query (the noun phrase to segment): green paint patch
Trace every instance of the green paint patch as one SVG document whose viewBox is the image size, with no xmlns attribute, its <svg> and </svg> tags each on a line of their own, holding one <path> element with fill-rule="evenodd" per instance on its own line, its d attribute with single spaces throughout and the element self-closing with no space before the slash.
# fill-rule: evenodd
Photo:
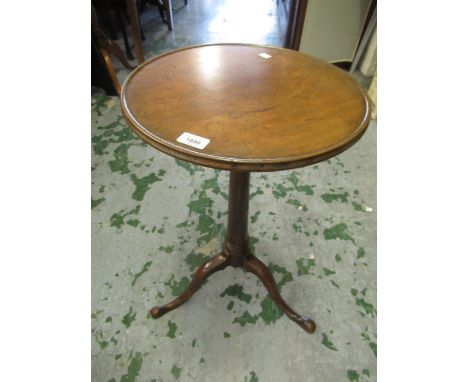
<svg viewBox="0 0 468 382">
<path fill-rule="evenodd" d="M 125 315 L 121 321 L 127 329 L 128 328 L 129 328 L 132 322 L 135 321 L 136 317 L 136 313 L 137 312 L 133 313 L 133 306 L 131 306 L 129 312 Z"/>
<path fill-rule="evenodd" d="M 253 236 L 249 236 L 249 246 L 252 254 L 255 255 L 255 246 L 259 241 L 259 239 L 258 238 Z"/>
<path fill-rule="evenodd" d="M 249 195 L 249 199 L 253 199 L 255 196 L 264 194 L 264 191 L 258 187 L 257 187 L 256 191 L 252 193 Z"/>
<path fill-rule="evenodd" d="M 224 338 L 230 338 L 231 336 L 231 334 L 227 332 L 224 332 L 223 334 Z"/>
<path fill-rule="evenodd" d="M 287 179 L 293 184 L 294 188 L 297 192 L 303 193 L 307 195 L 314 195 L 313 186 L 305 185 L 300 185 L 299 183 L 299 179 L 297 171 L 293 171 L 288 177 Z"/>
<path fill-rule="evenodd" d="M 98 330 L 96 330 L 93 334 L 94 337 L 100 348 L 100 349 L 104 349 L 108 345 L 108 341 L 104 340 L 102 331 Z"/>
<path fill-rule="evenodd" d="M 227 306 L 227 310 L 232 310 L 234 305 L 234 301 L 231 300 L 228 304 Z"/>
<path fill-rule="evenodd" d="M 300 225 L 296 223 L 294 223 L 293 222 L 292 227 L 295 232 L 302 233 L 303 231 L 303 227 Z"/>
<path fill-rule="evenodd" d="M 277 234 L 275 233 L 274 232 L 272 239 L 274 241 L 280 240 L 279 239 L 279 238 Z"/>
<path fill-rule="evenodd" d="M 93 319 L 97 319 L 97 316 L 103 312 L 103 310 L 97 310 L 97 311 L 91 314 L 91 318 Z"/>
<path fill-rule="evenodd" d="M 335 274 L 336 272 L 325 267 L 323 267 L 323 270 L 326 276 L 329 276 Z"/>
<path fill-rule="evenodd" d="M 112 322 L 112 319 L 109 315 L 105 320 L 106 323 L 111 322 Z"/>
<path fill-rule="evenodd" d="M 255 214 L 250 217 L 251 223 L 253 224 L 257 222 L 255 221 L 257 221 L 260 214 L 260 211 L 257 211 Z"/>
<path fill-rule="evenodd" d="M 349 381 L 354 382 L 359 381 L 360 376 L 358 372 L 354 370 L 347 370 L 347 377 Z"/>
<path fill-rule="evenodd" d="M 321 344 L 333 351 L 338 351 L 338 350 L 333 343 L 329 340 L 327 335 L 324 333 L 322 333 L 322 340 Z"/>
<path fill-rule="evenodd" d="M 191 196 L 196 198 L 188 203 L 189 215 L 198 214 L 198 223 L 196 228 L 202 235 L 197 239 L 197 243 L 200 247 L 205 243 L 209 242 L 212 238 L 222 236 L 224 232 L 224 228 L 222 224 L 217 224 L 213 218 L 212 219 L 213 212 L 211 208 L 213 204 L 213 200 L 207 196 L 204 190 L 200 192 L 196 190 Z"/>
<path fill-rule="evenodd" d="M 151 158 L 147 160 L 142 160 L 138 162 L 132 164 L 136 168 L 141 168 L 142 166 L 149 167 L 150 167 L 154 160 L 154 157 Z"/>
<path fill-rule="evenodd" d="M 192 348 L 195 348 L 197 344 L 197 339 L 193 339 L 192 342 Z"/>
<path fill-rule="evenodd" d="M 174 245 L 170 246 L 161 246 L 160 245 L 159 250 L 165 252 L 169 254 L 173 252 L 174 249 Z"/>
<path fill-rule="evenodd" d="M 355 303 L 356 301 L 356 305 L 360 306 L 363 310 L 364 312 L 365 313 L 360 312 L 364 317 L 364 313 L 371 316 L 374 318 L 377 313 L 376 309 L 374 307 L 371 303 L 367 302 L 362 298 L 356 298 Z"/>
<path fill-rule="evenodd" d="M 348 226 L 344 223 L 340 223 L 328 228 L 324 229 L 323 233 L 325 240 L 337 240 L 335 239 L 343 240 L 347 240 L 353 242 L 355 245 L 355 242 L 348 230 Z"/>
<path fill-rule="evenodd" d="M 250 378 L 251 379 L 247 380 L 248 377 L 246 377 L 244 378 L 244 382 L 258 382 L 259 380 L 255 372 L 253 371 L 252 370 L 249 374 Z"/>
<path fill-rule="evenodd" d="M 128 154 L 128 150 L 131 144 L 121 143 L 113 152 L 114 159 L 108 162 L 111 172 L 118 172 L 122 174 L 125 174 L 129 172 L 128 163 L 129 165 Z"/>
<path fill-rule="evenodd" d="M 364 300 L 363 296 L 364 297 L 367 291 L 367 288 L 365 288 L 360 292 L 358 291 L 354 288 L 351 289 L 351 294 L 356 297 L 355 300 L 356 305 L 357 305 L 362 308 L 363 311 L 359 311 L 359 312 L 362 316 L 369 315 L 374 318 L 376 316 L 377 312 L 374 306 L 370 303 Z M 360 293 L 361 294 L 361 298 L 357 296 Z"/>
<path fill-rule="evenodd" d="M 146 262 L 140 272 L 139 272 L 135 274 L 131 284 L 132 288 L 134 286 L 138 278 L 142 276 L 144 273 L 148 271 L 152 264 L 152 261 L 147 261 L 149 262 Z"/>
<path fill-rule="evenodd" d="M 197 253 L 191 252 L 185 259 L 185 261 L 189 267 L 190 271 L 193 271 L 204 262 L 207 260 L 207 257 L 199 253 Z"/>
<path fill-rule="evenodd" d="M 95 134 L 92 138 L 93 150 L 96 155 L 100 155 L 107 154 L 106 150 L 110 144 L 117 143 L 127 142 L 131 142 L 136 145 L 145 145 L 128 127 L 123 125 L 120 121 L 123 117 L 119 117 L 119 119 L 105 126 L 98 127 L 98 129 L 105 131 L 101 134 Z"/>
<path fill-rule="evenodd" d="M 106 198 L 101 198 L 97 199 L 91 199 L 91 209 L 93 209 L 99 205 L 106 200 L 104 199 Z"/>
<path fill-rule="evenodd" d="M 304 211 L 304 212 L 308 211 L 308 209 L 306 205 L 300 203 L 298 200 L 294 199 L 288 199 L 286 203 L 292 205 L 298 209 Z"/>
<path fill-rule="evenodd" d="M 112 96 L 94 96 L 96 97 L 92 97 L 92 101 L 91 105 L 92 107 L 92 111 L 96 112 L 99 116 L 102 116 L 101 109 L 107 109 L 108 107 L 108 103 L 112 100 Z"/>
<path fill-rule="evenodd" d="M 131 226 L 136 227 L 139 225 L 140 221 L 137 219 L 129 219 L 128 221 L 127 219 L 127 224 Z"/>
<path fill-rule="evenodd" d="M 219 186 L 219 177 L 218 172 L 216 172 L 214 177 L 206 180 L 202 183 L 201 188 L 206 191 L 206 190 L 210 190 L 214 193 L 218 195 L 220 195 L 226 200 L 228 199 L 228 195 L 223 191 L 222 192 Z"/>
<path fill-rule="evenodd" d="M 245 293 L 244 293 L 242 285 L 236 283 L 236 284 L 230 286 L 225 289 L 220 296 L 221 297 L 227 296 L 236 297 L 243 301 L 247 303 L 250 303 L 252 296 L 252 295 Z"/>
<path fill-rule="evenodd" d="M 326 193 L 321 195 L 321 198 L 327 203 L 331 203 L 335 201 L 337 201 L 343 203 L 347 203 L 348 201 L 349 193 L 347 192 L 343 192 L 345 193 Z"/>
<path fill-rule="evenodd" d="M 190 175 L 195 175 L 196 172 L 202 172 L 204 171 L 202 167 L 195 165 L 189 163 L 185 161 L 177 159 L 175 159 L 176 164 L 184 169 L 189 172 Z"/>
<path fill-rule="evenodd" d="M 292 188 L 290 188 L 288 189 L 281 184 L 278 184 L 274 190 L 272 191 L 273 195 L 276 199 L 285 198 L 289 190 L 292 190 Z"/>
<path fill-rule="evenodd" d="M 132 195 L 132 198 L 138 201 L 142 201 L 146 193 L 150 188 L 151 185 L 157 181 L 161 181 L 162 178 L 157 177 L 155 173 L 150 173 L 149 175 L 139 178 L 134 174 L 131 175 L 131 179 L 136 188 Z"/>
<path fill-rule="evenodd" d="M 174 279 L 176 278 L 172 274 L 171 277 L 168 282 L 164 282 L 164 284 L 170 287 L 172 295 L 178 297 L 188 286 L 190 282 L 188 278 L 184 276 L 183 278 L 178 281 Z"/>
<path fill-rule="evenodd" d="M 333 280 L 330 280 L 331 284 L 337 288 L 340 289 L 339 285 Z"/>
<path fill-rule="evenodd" d="M 362 333 L 361 334 L 362 339 L 363 338 L 365 342 L 367 342 L 373 353 L 376 358 L 377 356 L 377 343 L 373 341 L 367 332 L 364 332 Z M 367 331 L 367 327 L 366 330 Z"/>
<path fill-rule="evenodd" d="M 262 318 L 262 319 L 267 325 L 271 324 L 277 321 L 283 314 L 283 313 L 277 306 L 273 301 L 270 296 L 266 296 L 263 300 L 261 304 L 262 309 L 258 316 Z"/>
<path fill-rule="evenodd" d="M 217 224 L 210 216 L 206 215 L 200 215 L 198 220 L 197 231 L 203 234 L 197 239 L 197 243 L 200 247 L 205 243 L 209 242 L 213 238 L 222 236 L 224 232 L 223 224 Z"/>
<path fill-rule="evenodd" d="M 335 261 L 338 263 L 342 261 L 342 257 L 338 254 L 336 254 L 335 257 Z"/>
<path fill-rule="evenodd" d="M 247 324 L 255 324 L 259 317 L 260 316 L 256 315 L 252 316 L 248 311 L 244 311 L 244 313 L 240 316 L 235 318 L 233 322 L 234 323 L 239 323 L 242 327 L 246 325 Z"/>
<path fill-rule="evenodd" d="M 296 261 L 297 269 L 297 273 L 299 276 L 308 274 L 312 273 L 310 271 L 312 267 L 315 267 L 315 259 L 301 258 L 297 260 Z"/>
<path fill-rule="evenodd" d="M 137 352 L 131 359 L 130 363 L 127 369 L 127 374 L 123 375 L 122 376 L 120 382 L 135 382 L 136 379 L 141 369 L 143 361 L 143 355 L 139 352 Z"/>
<path fill-rule="evenodd" d="M 365 212 L 363 211 L 365 211 L 364 207 L 360 204 L 354 201 L 352 203 L 353 208 L 357 211 Z"/>
<path fill-rule="evenodd" d="M 281 291 L 282 286 L 283 286 L 289 282 L 291 282 L 293 279 L 292 273 L 290 272 L 285 268 L 280 266 L 273 263 L 269 263 L 268 268 L 273 272 L 279 273 L 281 275 L 281 279 L 280 280 L 277 284 L 279 290 Z"/>
<path fill-rule="evenodd" d="M 110 222 L 110 226 L 112 227 L 121 228 L 125 223 L 125 218 L 130 215 L 138 214 L 141 206 L 137 205 L 133 210 L 126 212 L 124 210 L 120 210 L 118 213 L 114 213 L 111 217 Z"/>
<path fill-rule="evenodd" d="M 365 256 L 365 250 L 361 247 L 359 247 L 357 253 L 357 259 L 361 258 Z"/>
<path fill-rule="evenodd" d="M 168 323 L 168 328 L 167 337 L 174 339 L 176 335 L 175 335 L 177 328 L 177 327 L 176 323 L 169 320 Z"/>
<path fill-rule="evenodd" d="M 177 366 L 178 365 L 173 365 L 173 367 L 171 369 L 171 373 L 177 381 L 179 379 L 182 369 Z"/>
</svg>

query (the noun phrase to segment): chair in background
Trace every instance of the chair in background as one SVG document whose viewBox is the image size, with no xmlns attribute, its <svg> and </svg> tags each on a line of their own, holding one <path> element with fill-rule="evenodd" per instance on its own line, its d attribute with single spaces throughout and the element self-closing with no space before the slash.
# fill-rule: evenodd
<svg viewBox="0 0 468 382">
<path fill-rule="evenodd" d="M 105 89 L 107 93 L 110 87 L 109 80 L 110 80 L 116 93 L 120 94 L 121 87 L 116 75 L 115 70 L 110 57 L 111 54 L 115 56 L 127 68 L 131 70 L 135 68 L 127 60 L 124 53 L 118 44 L 108 38 L 108 37 L 101 28 L 99 24 L 97 14 L 93 4 L 91 4 L 92 50 L 92 64 L 98 65 L 102 66 L 99 71 L 92 67 L 92 73 L 96 72 L 95 74 L 106 72 L 105 79 Z"/>
</svg>

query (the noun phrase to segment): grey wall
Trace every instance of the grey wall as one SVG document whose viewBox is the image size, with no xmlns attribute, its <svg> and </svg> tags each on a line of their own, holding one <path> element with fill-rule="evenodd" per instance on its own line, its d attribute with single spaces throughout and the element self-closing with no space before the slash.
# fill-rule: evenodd
<svg viewBox="0 0 468 382">
<path fill-rule="evenodd" d="M 309 0 L 306 13 L 300 47 L 300 51 L 329 61 L 348 60 L 352 60 L 357 43 L 370 1 L 371 0 Z"/>
</svg>

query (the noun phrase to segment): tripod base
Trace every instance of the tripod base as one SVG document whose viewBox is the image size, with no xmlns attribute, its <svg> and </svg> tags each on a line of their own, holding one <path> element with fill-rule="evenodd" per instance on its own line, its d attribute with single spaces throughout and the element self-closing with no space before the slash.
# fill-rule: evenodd
<svg viewBox="0 0 468 382">
<path fill-rule="evenodd" d="M 297 313 L 289 307 L 280 294 L 272 274 L 266 265 L 256 257 L 250 254 L 243 256 L 242 267 L 249 272 L 257 276 L 263 283 L 272 299 L 281 310 L 292 320 L 309 333 L 313 333 L 316 327 L 315 322 L 311 319 Z M 191 282 L 184 292 L 176 299 L 166 304 L 154 307 L 151 309 L 150 313 L 153 318 L 158 318 L 175 309 L 190 299 L 208 277 L 212 274 L 225 268 L 229 265 L 234 266 L 231 262 L 232 256 L 224 251 L 208 260 L 197 269 L 192 278 Z"/>
<path fill-rule="evenodd" d="M 184 292 L 176 299 L 164 305 L 153 307 L 150 312 L 153 318 L 158 318 L 175 309 L 190 299 L 208 277 L 212 274 L 225 268 L 229 265 L 235 267 L 242 267 L 247 271 L 257 276 L 263 283 L 272 299 L 283 312 L 306 331 L 310 333 L 314 332 L 316 325 L 313 320 L 297 313 L 288 306 L 279 293 L 274 277 L 266 265 L 260 260 L 251 254 L 248 247 L 248 235 L 247 231 L 248 219 L 249 185 L 250 172 L 230 172 L 228 221 L 227 234 L 223 251 L 210 259 L 200 266 L 193 275 L 191 282 Z"/>
</svg>

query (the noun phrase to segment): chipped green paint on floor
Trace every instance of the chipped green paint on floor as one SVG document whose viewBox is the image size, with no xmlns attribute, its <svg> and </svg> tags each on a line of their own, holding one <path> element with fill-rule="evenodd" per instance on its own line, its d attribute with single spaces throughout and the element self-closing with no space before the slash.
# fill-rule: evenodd
<svg viewBox="0 0 468 382">
<path fill-rule="evenodd" d="M 123 122 L 117 97 L 93 96 L 92 101 L 92 301 L 92 379 L 97 382 L 174 381 L 244 381 L 249 382 L 303 380 L 330 381 L 375 381 L 377 349 L 376 260 L 376 124 L 372 122 L 367 133 L 356 145 L 339 156 L 310 167 L 290 171 L 251 174 L 249 225 L 253 250 L 270 268 L 286 301 L 301 314 L 310 315 L 317 323 L 316 334 L 309 335 L 279 311 L 268 296 L 262 283 L 252 274 L 231 267 L 212 275 L 190 302 L 157 320 L 151 318 L 149 311 L 152 306 L 172 300 L 187 287 L 194 269 L 221 249 L 226 226 L 228 174 L 173 159 L 142 143 Z M 215 40 L 214 36 L 198 41 L 190 29 L 199 28 L 197 17 L 206 10 L 212 21 L 224 16 L 198 0 L 190 0 L 190 7 L 175 12 L 176 29 L 172 35 L 156 20 L 148 22 L 156 31 L 153 35 L 145 29 L 147 57 L 161 51 L 195 42 L 208 42 Z M 271 36 L 262 42 L 276 45 Z"/>
</svg>

